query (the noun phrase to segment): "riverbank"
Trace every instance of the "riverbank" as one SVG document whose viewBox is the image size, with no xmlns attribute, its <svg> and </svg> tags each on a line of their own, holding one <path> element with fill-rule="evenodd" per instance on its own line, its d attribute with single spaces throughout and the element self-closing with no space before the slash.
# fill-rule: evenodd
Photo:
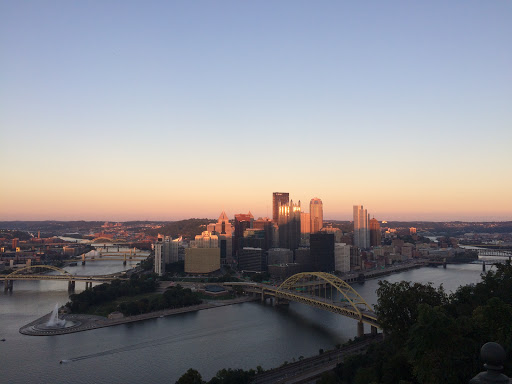
<svg viewBox="0 0 512 384">
<path fill-rule="evenodd" d="M 65 320 L 76 324 L 76 325 L 64 328 L 45 329 L 37 327 L 47 323 L 51 314 L 47 314 L 24 326 L 19 329 L 20 334 L 35 336 L 53 336 L 73 333 L 130 323 L 151 319 L 165 317 L 183 313 L 191 312 L 248 302 L 257 300 L 257 298 L 246 296 L 229 300 L 215 301 L 208 301 L 197 305 L 186 307 L 162 310 L 139 315 L 125 317 L 118 319 L 108 319 L 104 317 L 91 315 L 73 314 L 67 314 L 60 317 Z"/>
</svg>

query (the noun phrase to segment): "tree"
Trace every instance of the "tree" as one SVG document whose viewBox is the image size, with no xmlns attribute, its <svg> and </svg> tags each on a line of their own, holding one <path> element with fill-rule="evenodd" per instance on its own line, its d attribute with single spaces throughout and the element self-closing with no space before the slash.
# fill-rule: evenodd
<svg viewBox="0 0 512 384">
<path fill-rule="evenodd" d="M 467 382 L 471 377 L 471 369 L 473 365 L 473 356 L 478 350 L 479 344 L 469 338 L 473 331 L 472 325 L 468 318 L 455 319 L 447 314 L 443 307 L 432 307 L 426 304 L 420 304 L 418 308 L 418 318 L 416 323 L 411 327 L 407 345 L 409 360 L 413 367 L 414 375 L 420 383 L 429 384 L 446 384 Z"/>
<path fill-rule="evenodd" d="M 211 379 L 208 383 L 211 384 L 246 384 L 250 382 L 251 378 L 255 376 L 256 372 L 253 370 L 246 371 L 239 369 L 234 370 L 230 368 L 231 369 L 223 369 L 217 372 L 216 376 Z"/>
<path fill-rule="evenodd" d="M 427 304 L 431 306 L 439 306 L 448 303 L 448 297 L 443 289 L 442 285 L 438 288 L 433 287 L 431 283 L 427 284 L 413 283 L 404 281 L 396 283 L 390 283 L 386 281 L 379 281 L 379 287 L 377 291 L 378 297 L 378 303 L 375 308 L 379 323 L 384 331 L 392 335 L 395 340 L 402 341 L 407 337 L 410 327 L 416 322 L 418 315 L 418 304 Z"/>
<path fill-rule="evenodd" d="M 188 371 L 180 377 L 176 382 L 176 384 L 205 384 L 205 383 L 202 379 L 201 375 L 198 371 L 191 368 Z"/>
</svg>

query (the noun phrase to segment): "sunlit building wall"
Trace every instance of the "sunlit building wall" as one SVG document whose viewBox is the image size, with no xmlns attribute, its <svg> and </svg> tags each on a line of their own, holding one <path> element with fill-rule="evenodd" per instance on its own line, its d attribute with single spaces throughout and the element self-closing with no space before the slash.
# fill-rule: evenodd
<svg viewBox="0 0 512 384">
<path fill-rule="evenodd" d="M 380 246 L 381 244 L 381 239 L 382 235 L 381 234 L 381 230 L 379 222 L 374 218 L 372 218 L 369 223 L 370 227 L 370 246 L 374 247 L 376 246 Z"/>
<path fill-rule="evenodd" d="M 320 231 L 323 226 L 323 204 L 320 198 L 313 198 L 310 202 L 310 222 L 311 220 L 310 229 L 311 233 L 316 233 Z"/>
<path fill-rule="evenodd" d="M 212 223 L 207 226 L 207 230 L 218 236 L 218 245 L 220 249 L 221 257 L 221 264 L 231 264 L 233 261 L 233 227 L 229 221 L 228 217 L 223 210 L 217 222 L 218 223 Z"/>
<path fill-rule="evenodd" d="M 207 274 L 216 271 L 220 269 L 220 248 L 187 248 L 185 251 L 185 262 L 184 267 L 185 273 L 198 274 Z"/>
<path fill-rule="evenodd" d="M 278 218 L 279 234 L 279 248 L 286 248 L 294 250 L 298 248 L 300 244 L 301 232 L 301 205 L 300 201 L 296 204 L 291 200 L 289 204 L 283 205 L 279 205 L 279 214 Z"/>
<path fill-rule="evenodd" d="M 370 247 L 370 242 L 369 221 L 369 217 L 366 209 L 364 209 L 362 205 L 354 205 L 353 208 L 354 234 L 354 245 L 362 249 L 366 249 Z"/>
<path fill-rule="evenodd" d="M 351 258 L 350 252 L 351 246 L 343 243 L 335 243 L 334 246 L 335 270 L 341 272 L 350 272 L 350 264 Z"/>
<path fill-rule="evenodd" d="M 279 206 L 282 205 L 287 205 L 289 202 L 289 193 L 281 192 L 273 192 L 272 199 L 272 218 L 273 222 L 277 224 L 278 223 L 279 213 Z"/>
</svg>

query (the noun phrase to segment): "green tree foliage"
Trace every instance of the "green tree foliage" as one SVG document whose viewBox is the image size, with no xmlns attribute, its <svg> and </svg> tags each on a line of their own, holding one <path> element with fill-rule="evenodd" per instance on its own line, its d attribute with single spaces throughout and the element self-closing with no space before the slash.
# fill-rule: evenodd
<svg viewBox="0 0 512 384">
<path fill-rule="evenodd" d="M 447 303 L 448 298 L 442 286 L 438 288 L 433 287 L 431 283 L 427 284 L 413 283 L 404 281 L 397 283 L 390 283 L 386 281 L 380 281 L 377 292 L 378 296 L 378 303 L 375 310 L 383 330 L 391 334 L 400 340 L 407 336 L 410 328 L 416 321 L 418 316 L 418 308 L 419 304 L 427 304 L 431 306 L 438 306 Z"/>
<path fill-rule="evenodd" d="M 235 369 L 237 370 L 229 369 L 223 369 L 218 371 L 215 377 L 212 378 L 207 384 L 246 384 L 250 382 L 251 378 L 255 376 L 256 372 L 253 370 L 245 371 L 241 369 Z"/>
<path fill-rule="evenodd" d="M 487 273 L 478 284 L 469 285 L 461 287 L 454 293 L 448 296 L 441 287 L 436 289 L 430 284 L 422 284 L 406 282 L 393 283 L 381 282 L 378 291 L 378 303 L 376 311 L 380 323 L 389 337 L 378 345 L 371 347 L 365 355 L 349 357 L 334 370 L 340 383 L 380 383 L 384 384 L 407 383 L 415 384 L 446 383 L 465 383 L 483 369 L 478 357 L 481 346 L 488 341 L 496 341 L 504 347 L 507 354 L 505 374 L 512 376 L 512 265 L 497 265 L 495 270 Z"/>
<path fill-rule="evenodd" d="M 78 294 L 74 294 L 70 296 L 70 301 L 67 305 L 71 310 L 73 312 L 85 313 L 91 305 L 99 305 L 116 299 L 123 296 L 133 296 L 145 293 L 154 292 L 158 285 L 154 274 L 149 274 L 147 275 L 132 275 L 129 280 L 125 281 L 119 280 L 113 280 L 110 284 L 106 283 L 95 286 L 91 290 L 86 290 Z"/>
<path fill-rule="evenodd" d="M 191 368 L 188 371 L 180 377 L 176 382 L 176 384 L 202 384 L 206 383 L 202 380 L 202 377 L 198 371 Z"/>
<path fill-rule="evenodd" d="M 242 384 L 246 384 L 250 383 L 251 379 L 256 375 L 256 371 L 253 370 L 245 371 L 241 369 L 225 369 L 219 370 L 215 376 L 211 380 L 207 382 L 203 381 L 201 376 L 198 371 L 193 369 L 189 369 L 186 373 L 182 375 L 176 383 L 177 384 Z M 263 369 L 260 370 L 263 372 Z"/>
<path fill-rule="evenodd" d="M 158 285 L 154 274 L 147 275 L 134 275 L 127 281 L 116 280 L 109 284 L 103 284 L 96 286 L 91 289 L 70 296 L 71 301 L 67 304 L 73 313 L 85 313 L 91 306 L 104 304 L 113 301 L 122 297 L 130 297 L 146 293 L 154 292 Z M 116 309 L 120 311 L 126 316 L 136 315 L 166 309 L 177 308 L 200 304 L 201 302 L 199 295 L 189 289 L 185 289 L 178 284 L 177 286 L 168 288 L 163 294 L 157 294 L 142 298 L 136 301 L 128 300 L 121 302 Z"/>
<path fill-rule="evenodd" d="M 119 305 L 119 309 L 124 315 L 128 316 L 135 315 L 167 309 L 180 308 L 200 304 L 201 300 L 198 294 L 193 292 L 189 288 L 184 289 L 181 285 L 176 285 L 178 286 L 168 288 L 162 295 L 154 295 L 149 298 L 143 298 L 135 302 L 132 301 L 124 302 Z"/>
</svg>

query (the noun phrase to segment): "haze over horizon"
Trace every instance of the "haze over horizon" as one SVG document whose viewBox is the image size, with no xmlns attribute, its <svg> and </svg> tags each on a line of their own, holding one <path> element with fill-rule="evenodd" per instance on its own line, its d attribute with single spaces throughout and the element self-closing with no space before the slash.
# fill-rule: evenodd
<svg viewBox="0 0 512 384">
<path fill-rule="evenodd" d="M 326 219 L 351 220 L 353 205 L 362 204 L 377 220 L 472 221 L 512 221 L 512 73 L 512 2 L 411 2 L 394 0 L 359 3 L 330 1 L 315 3 L 295 1 L 244 3 L 227 1 L 221 3 L 201 2 L 74 2 L 58 1 L 0 2 L 0 35 L 2 86 L 0 90 L 0 170 L 4 180 L 0 189 L 0 220 L 175 220 L 194 217 L 218 217 L 223 209 L 230 216 L 251 211 L 255 217 L 271 216 L 271 192 L 283 191 L 309 211 L 309 199 L 322 198 Z"/>
</svg>

